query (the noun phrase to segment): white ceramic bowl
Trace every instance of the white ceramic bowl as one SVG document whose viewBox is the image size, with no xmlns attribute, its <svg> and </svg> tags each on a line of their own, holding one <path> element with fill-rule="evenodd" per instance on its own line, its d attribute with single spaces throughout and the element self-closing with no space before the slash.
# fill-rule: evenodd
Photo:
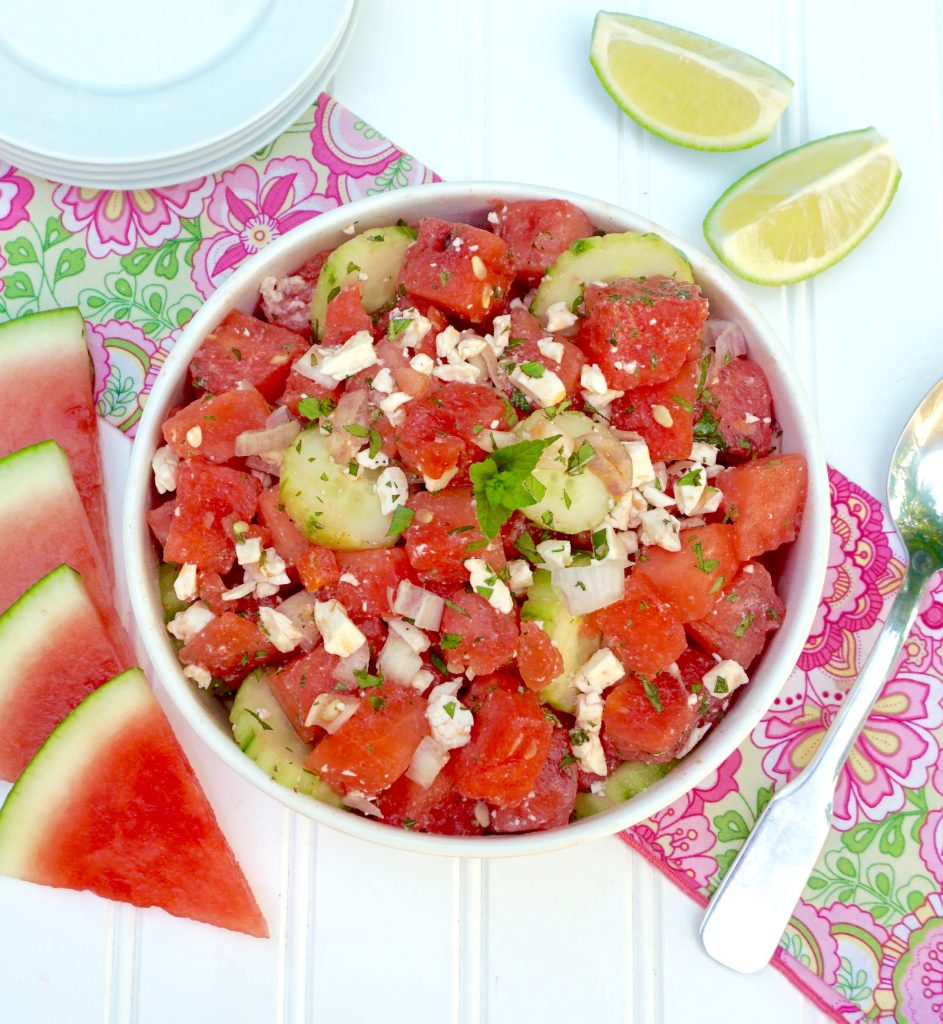
<svg viewBox="0 0 943 1024">
<path fill-rule="evenodd" d="M 123 531 L 128 583 L 137 624 L 149 656 L 166 691 L 194 730 L 225 763 L 277 800 L 316 821 L 362 839 L 409 851 L 456 856 L 504 856 L 543 852 L 617 832 L 652 815 L 682 796 L 722 763 L 758 723 L 793 668 L 810 629 L 820 597 L 828 549 L 830 510 L 826 468 L 811 410 L 795 370 L 768 323 L 726 271 L 686 243 L 642 217 L 597 199 L 528 185 L 493 183 L 445 183 L 409 188 L 365 199 L 322 215 L 285 235 L 250 259 L 211 296 L 187 326 L 158 377 L 139 424 L 127 482 Z M 181 399 L 189 363 L 206 335 L 232 309 L 255 310 L 262 278 L 290 272 L 312 255 L 347 240 L 341 229 L 355 222 L 359 229 L 430 216 L 482 225 L 494 199 L 567 198 L 583 209 L 599 230 L 656 232 L 684 252 L 703 291 L 710 299 L 712 316 L 738 321 L 746 333 L 750 356 L 763 367 L 771 386 L 785 451 L 803 453 L 809 464 L 809 490 L 802 528 L 789 553 L 778 587 L 788 609 L 783 626 L 774 636 L 727 716 L 670 774 L 629 801 L 604 813 L 550 831 L 508 836 L 452 837 L 407 832 L 324 804 L 280 786 L 247 757 L 234 742 L 225 712 L 215 699 L 199 691 L 183 677 L 174 648 L 165 629 L 157 582 L 158 557 L 144 517 L 153 500 L 150 460 L 155 448 L 162 444 L 161 425 L 171 407 Z"/>
</svg>

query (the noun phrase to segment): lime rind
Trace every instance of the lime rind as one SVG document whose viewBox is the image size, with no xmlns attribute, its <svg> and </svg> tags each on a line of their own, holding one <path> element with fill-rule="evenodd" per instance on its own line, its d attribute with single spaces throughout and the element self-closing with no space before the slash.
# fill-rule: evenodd
<svg viewBox="0 0 943 1024">
<path fill-rule="evenodd" d="M 599 11 L 594 23 L 589 61 L 604 88 L 623 111 L 648 131 L 672 143 L 699 150 L 724 152 L 750 148 L 769 138 L 791 98 L 792 80 L 776 68 L 750 55 L 703 36 L 653 20 L 613 12 Z M 753 95 L 760 108 L 760 114 L 748 129 L 727 136 L 710 136 L 674 128 L 646 114 L 616 86 L 613 75 L 609 73 L 607 52 L 611 40 L 616 35 L 649 45 L 702 65 L 716 75 L 741 85 Z"/>
<path fill-rule="evenodd" d="M 711 206 L 703 221 L 704 237 L 719 260 L 741 278 L 752 283 L 769 286 L 793 284 L 815 276 L 843 259 L 867 237 L 884 216 L 898 189 L 901 173 L 888 140 L 872 127 L 829 135 L 796 147 L 757 166 L 728 187 Z M 771 273 L 745 265 L 731 250 L 730 238 L 736 233 L 725 233 L 719 223 L 733 200 L 746 193 L 773 170 L 788 170 L 791 164 L 800 168 L 804 156 L 807 164 L 811 163 L 810 156 L 814 157 L 828 150 L 847 146 L 849 151 L 858 140 L 873 144 L 853 156 L 850 162 L 860 162 L 864 156 L 878 157 L 885 154 L 890 157 L 893 169 L 881 198 L 862 221 L 859 228 L 821 259 L 803 261 L 798 270 L 789 270 L 794 264 L 784 265 L 779 273 Z M 839 174 L 841 163 L 817 178 L 809 177 L 806 186 L 807 191 L 821 191 L 826 181 L 849 177 Z M 788 197 L 794 200 L 798 191 Z"/>
</svg>

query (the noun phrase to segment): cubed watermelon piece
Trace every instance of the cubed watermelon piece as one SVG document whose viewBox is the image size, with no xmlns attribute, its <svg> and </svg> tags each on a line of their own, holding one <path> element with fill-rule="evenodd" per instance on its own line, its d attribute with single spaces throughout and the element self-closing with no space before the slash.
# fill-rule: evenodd
<svg viewBox="0 0 943 1024">
<path fill-rule="evenodd" d="M 443 651 L 449 669 L 460 672 L 470 669 L 478 675 L 495 672 L 513 663 L 518 650 L 519 636 L 516 609 L 509 614 L 498 610 L 479 594 L 459 590 L 452 593 L 442 618 L 441 631 L 449 640 L 449 646 Z"/>
<path fill-rule="evenodd" d="M 401 581 L 408 579 L 416 581 L 405 550 L 401 546 L 396 548 L 356 551 L 338 551 L 336 555 L 339 574 L 338 580 L 332 587 L 332 595 L 345 606 L 350 617 L 355 621 L 391 615 L 390 595 L 395 594 Z"/>
<path fill-rule="evenodd" d="M 710 613 L 702 619 L 688 623 L 688 633 L 704 648 L 719 655 L 723 659 L 734 659 L 746 669 L 761 652 L 767 643 L 767 635 L 781 626 L 785 612 L 785 605 L 776 592 L 769 572 L 761 563 L 751 562 L 743 566 L 728 588 L 719 595 Z"/>
<path fill-rule="evenodd" d="M 372 321 L 363 306 L 361 285 L 357 282 L 344 286 L 327 304 L 325 318 L 325 329 L 320 343 L 326 347 L 342 345 L 355 334 L 361 331 L 372 332 Z"/>
<path fill-rule="evenodd" d="M 620 759 L 659 763 L 672 759 L 687 739 L 696 720 L 696 707 L 689 702 L 689 691 L 681 681 L 669 673 L 662 673 L 654 677 L 632 676 L 615 686 L 606 697 L 603 718 L 603 740 L 613 749 Z"/>
<path fill-rule="evenodd" d="M 453 766 L 448 762 L 428 788 L 424 788 L 403 775 L 377 797 L 376 802 L 386 824 L 412 831 L 427 832 L 443 835 L 477 835 L 482 833 L 483 827 L 476 817 L 476 801 L 463 796 L 455 787 Z"/>
<path fill-rule="evenodd" d="M 768 455 L 771 449 L 773 434 L 773 407 L 771 391 L 764 373 L 757 364 L 743 357 L 737 357 L 723 364 L 709 379 L 701 399 L 717 421 L 716 429 L 723 441 L 723 447 L 729 460 L 746 460 Z"/>
<path fill-rule="evenodd" d="M 525 309 L 515 307 L 510 310 L 510 340 L 501 362 L 507 364 L 539 363 L 558 376 L 568 396 L 574 396 L 580 387 L 581 373 L 586 359 L 581 349 L 570 339 L 550 333 L 542 328 L 538 320 Z M 543 350 L 538 343 L 549 341 L 562 347 L 562 357 L 558 360 L 552 355 L 556 350 L 545 345 Z M 508 377 L 502 377 L 505 394 L 511 395 L 516 389 Z"/>
<path fill-rule="evenodd" d="M 514 259 L 518 278 L 529 286 L 537 286 L 550 264 L 576 240 L 593 236 L 595 229 L 585 212 L 564 199 L 505 201 L 497 205 L 494 211 L 497 218 L 494 232 L 507 243 Z"/>
<path fill-rule="evenodd" d="M 541 623 L 533 621 L 523 621 L 521 625 L 518 658 L 518 668 L 525 685 L 538 692 L 563 673 L 565 667 L 563 657 Z"/>
<path fill-rule="evenodd" d="M 332 692 L 336 689 L 337 681 L 332 674 L 340 659 L 337 655 L 328 654 L 322 644 L 313 650 L 296 657 L 266 678 L 269 688 L 297 735 L 308 744 L 313 743 L 317 737 L 323 734 L 323 730 L 316 726 L 306 726 L 305 722 L 313 701 L 319 694 Z"/>
<path fill-rule="evenodd" d="M 733 538 L 738 559 L 745 561 L 790 542 L 796 538 L 801 521 L 807 492 L 807 464 L 801 454 L 787 454 L 750 462 L 724 471 L 713 482 L 721 489 L 726 518 L 733 522 Z"/>
<path fill-rule="evenodd" d="M 204 340 L 191 362 L 190 372 L 195 388 L 215 394 L 233 390 L 238 384 L 251 384 L 269 401 L 273 402 L 284 388 L 292 363 L 310 347 L 301 335 L 258 319 L 239 310 L 232 310 Z"/>
<path fill-rule="evenodd" d="M 226 392 L 213 396 L 203 396 L 182 409 L 165 421 L 162 429 L 165 440 L 180 457 L 199 456 L 210 461 L 219 463 L 226 462 L 235 457 L 235 440 L 242 431 L 263 429 L 270 412 L 269 405 L 254 387 Z"/>
<path fill-rule="evenodd" d="M 531 792 L 520 802 L 514 805 L 496 808 L 491 814 L 491 828 L 499 833 L 517 833 L 561 827 L 568 822 L 575 804 L 578 783 L 575 763 L 571 753 L 567 732 L 562 728 L 554 728 L 547 757 L 536 778 Z"/>
<path fill-rule="evenodd" d="M 713 606 L 717 595 L 734 576 L 739 564 L 736 552 L 733 526 L 719 524 L 681 531 L 681 551 L 671 552 L 658 547 L 648 546 L 639 557 L 634 572 L 646 577 L 658 592 L 672 607 L 683 624 L 704 617 Z"/>
<path fill-rule="evenodd" d="M 615 428 L 639 433 L 646 442 L 653 462 L 687 459 L 691 451 L 693 439 L 698 361 L 692 360 L 684 364 L 676 377 L 662 384 L 636 388 L 626 393 L 624 397 L 613 402 L 611 421 Z"/>
<path fill-rule="evenodd" d="M 213 619 L 192 639 L 179 650 L 179 659 L 185 665 L 200 665 L 225 682 L 235 684 L 249 674 L 252 670 L 265 664 L 277 656 L 277 652 L 256 622 L 228 610 Z"/>
</svg>

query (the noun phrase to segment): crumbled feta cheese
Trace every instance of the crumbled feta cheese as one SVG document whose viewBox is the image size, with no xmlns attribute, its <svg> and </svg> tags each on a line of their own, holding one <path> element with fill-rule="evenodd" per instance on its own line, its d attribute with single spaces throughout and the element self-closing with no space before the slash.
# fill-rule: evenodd
<svg viewBox="0 0 943 1024">
<path fill-rule="evenodd" d="M 647 445 L 643 440 L 631 440 L 622 442 L 631 462 L 632 468 L 632 484 L 634 488 L 638 489 L 654 481 L 656 477 Z"/>
<path fill-rule="evenodd" d="M 449 325 L 436 336 L 436 352 L 439 358 L 447 360 L 456 350 L 461 340 L 461 336 L 458 330 L 454 327 Z"/>
<path fill-rule="evenodd" d="M 623 494 L 605 519 L 605 524 L 610 526 L 619 531 L 625 531 L 637 528 L 641 523 L 641 515 L 648 510 L 648 504 L 641 492 L 634 489 Z"/>
<path fill-rule="evenodd" d="M 637 540 L 632 547 L 632 552 L 627 551 L 622 536 L 630 536 L 635 542 L 635 535 L 617 532 L 609 522 L 604 522 L 592 532 L 594 548 L 593 558 L 598 561 L 616 561 L 627 564 L 627 555 L 637 550 Z M 604 532 L 604 540 L 599 544 L 596 540 L 596 534 L 600 531 Z M 599 550 L 603 550 L 603 555 L 599 554 Z"/>
<path fill-rule="evenodd" d="M 697 511 L 706 486 L 706 469 L 700 465 L 695 465 L 674 483 L 674 494 L 679 511 L 682 515 L 691 516 Z"/>
<path fill-rule="evenodd" d="M 614 361 L 614 368 L 623 372 L 631 374 L 637 374 L 638 367 L 638 363 L 635 359 L 631 361 Z"/>
<path fill-rule="evenodd" d="M 436 492 L 444 489 L 456 475 L 458 471 L 457 466 L 446 471 L 440 476 L 435 478 L 423 475 L 424 485 L 429 492 Z"/>
<path fill-rule="evenodd" d="M 346 793 L 341 799 L 343 804 L 368 816 L 380 818 L 383 819 L 383 813 L 375 803 L 372 798 L 367 797 L 362 791 L 352 790 Z"/>
<path fill-rule="evenodd" d="M 174 582 L 174 591 L 178 600 L 189 603 L 195 600 L 198 596 L 197 573 L 197 566 L 192 563 L 185 563 L 181 568 Z"/>
<path fill-rule="evenodd" d="M 484 336 L 486 341 L 490 346 L 497 357 L 502 355 L 506 348 L 510 340 L 511 334 L 511 319 L 509 314 L 502 314 L 494 318 L 492 326 L 492 334 Z"/>
<path fill-rule="evenodd" d="M 196 601 L 186 609 L 177 613 L 167 626 L 168 632 L 177 639 L 185 643 L 190 641 L 210 622 L 215 618 L 214 614 L 204 602 Z"/>
<path fill-rule="evenodd" d="M 431 642 L 428 636 L 420 629 L 411 623 L 399 618 L 388 619 L 389 630 L 396 634 L 416 653 L 422 653 L 429 649 Z"/>
<path fill-rule="evenodd" d="M 210 685 L 212 681 L 212 675 L 208 668 L 200 664 L 191 664 L 183 667 L 183 676 L 195 682 L 201 689 L 207 689 Z"/>
<path fill-rule="evenodd" d="M 743 421 L 745 424 L 750 425 L 760 422 L 760 418 L 750 412 L 746 412 L 743 417 Z"/>
<path fill-rule="evenodd" d="M 260 607 L 259 612 L 259 620 L 261 627 L 277 650 L 283 653 L 287 653 L 295 649 L 303 638 L 302 632 L 288 616 L 270 607 Z"/>
<path fill-rule="evenodd" d="M 701 441 L 694 441 L 691 450 L 689 457 L 691 461 L 699 463 L 709 467 L 717 464 L 718 448 Z"/>
<path fill-rule="evenodd" d="M 541 558 L 544 567 L 550 570 L 566 568 L 573 562 L 570 541 L 551 539 L 536 545 L 536 549 Z"/>
<path fill-rule="evenodd" d="M 513 608 L 513 599 L 507 584 L 502 581 L 483 558 L 472 558 L 464 561 L 464 566 L 469 575 L 471 588 L 496 609 L 509 615 Z"/>
<path fill-rule="evenodd" d="M 369 280 L 369 275 L 363 271 L 359 271 L 357 277 L 359 282 L 365 282 Z"/>
<path fill-rule="evenodd" d="M 696 511 L 701 514 L 706 514 L 714 512 L 718 510 L 721 504 L 723 498 L 723 494 L 719 488 L 712 486 L 707 486 L 697 507 Z"/>
<path fill-rule="evenodd" d="M 674 424 L 673 416 L 667 406 L 660 404 L 655 404 L 651 406 L 651 413 L 652 417 L 656 423 L 666 429 L 671 429 Z"/>
<path fill-rule="evenodd" d="M 632 530 L 616 532 L 615 535 L 623 555 L 627 559 L 638 552 L 638 538 L 636 533 Z"/>
<path fill-rule="evenodd" d="M 546 330 L 551 333 L 565 330 L 573 326 L 577 321 L 577 316 L 571 312 L 566 303 L 561 300 L 550 305 L 546 311 Z"/>
<path fill-rule="evenodd" d="M 487 828 L 490 823 L 490 810 L 486 802 L 482 800 L 477 800 L 474 809 L 474 818 L 481 828 Z"/>
<path fill-rule="evenodd" d="M 738 688 L 748 682 L 748 676 L 742 665 L 731 659 L 722 661 L 706 672 L 702 679 L 703 685 L 714 697 L 725 697 L 732 693 Z"/>
<path fill-rule="evenodd" d="M 354 236 L 356 229 L 356 221 L 342 228 L 342 233 L 348 236 Z"/>
<path fill-rule="evenodd" d="M 359 579 L 351 572 L 346 572 L 340 575 L 338 582 L 345 583 L 354 587 L 358 587 L 360 583 Z"/>
<path fill-rule="evenodd" d="M 395 382 L 392 374 L 388 367 L 382 367 L 372 379 L 372 386 L 374 390 L 389 395 L 395 390 Z"/>
<path fill-rule="evenodd" d="M 508 562 L 509 586 L 514 595 L 520 595 L 533 585 L 534 580 L 532 568 L 525 559 L 516 559 Z"/>
<path fill-rule="evenodd" d="M 603 702 L 600 692 L 593 691 L 578 693 L 576 703 L 576 718 L 575 727 L 570 733 L 572 753 L 585 771 L 595 774 L 605 776 L 608 771 L 605 755 L 600 739 L 600 734 L 603 712 Z"/>
<path fill-rule="evenodd" d="M 178 476 L 179 458 L 175 451 L 165 444 L 156 450 L 152 458 L 152 466 L 156 490 L 160 494 L 170 493 L 176 489 Z"/>
<path fill-rule="evenodd" d="M 482 371 L 474 365 L 462 362 L 457 362 L 436 366 L 431 373 L 435 377 L 446 382 L 477 383 L 482 377 Z"/>
<path fill-rule="evenodd" d="M 519 366 L 515 366 L 514 370 L 509 374 L 509 378 L 524 395 L 535 404 L 543 408 L 547 408 L 560 403 L 566 396 L 566 390 L 559 376 L 551 370 L 547 370 L 539 377 L 531 377 L 524 373 Z"/>
<path fill-rule="evenodd" d="M 221 596 L 223 601 L 237 601 L 254 593 L 257 585 L 252 581 L 247 581 L 223 592 Z"/>
<path fill-rule="evenodd" d="M 601 648 L 594 653 L 580 668 L 573 677 L 573 682 L 579 692 L 586 693 L 594 692 L 600 693 L 620 680 L 625 674 L 625 668 L 609 648 Z"/>
<path fill-rule="evenodd" d="M 538 349 L 542 355 L 558 364 L 562 362 L 564 356 L 565 350 L 563 343 L 556 341 L 551 338 L 542 338 L 537 341 L 537 345 Z"/>
<path fill-rule="evenodd" d="M 608 419 L 610 411 L 609 407 L 613 401 L 623 396 L 626 392 L 619 390 L 609 389 L 604 394 L 598 395 L 593 392 L 582 390 L 581 393 L 587 412 L 596 412 Z"/>
<path fill-rule="evenodd" d="M 425 789 L 429 788 L 449 761 L 449 751 L 430 735 L 423 737 L 413 754 L 405 773 L 406 778 Z"/>
<path fill-rule="evenodd" d="M 459 360 L 465 362 L 480 354 L 488 345 L 487 341 L 483 338 L 470 332 L 463 332 L 462 340 L 459 343 L 455 353 Z"/>
<path fill-rule="evenodd" d="M 379 407 L 387 417 L 392 425 L 397 426 L 402 422 L 405 417 L 405 412 L 400 408 L 413 399 L 412 397 L 404 392 L 396 391 L 379 401 Z"/>
<path fill-rule="evenodd" d="M 358 465 L 367 469 L 375 469 L 385 467 L 389 465 L 389 457 L 382 451 L 378 451 L 375 456 L 371 456 L 368 449 L 363 449 L 356 454 L 355 459 Z"/>
<path fill-rule="evenodd" d="M 258 563 L 262 556 L 262 549 L 260 537 L 247 537 L 242 540 L 237 540 L 235 547 L 237 561 L 240 566 Z"/>
<path fill-rule="evenodd" d="M 414 370 L 425 375 L 430 375 L 434 367 L 434 361 L 430 356 L 423 353 L 417 353 L 410 361 L 410 367 Z"/>
<path fill-rule="evenodd" d="M 249 563 L 244 566 L 244 585 L 252 584 L 257 597 L 262 598 L 275 595 L 281 586 L 289 585 L 291 581 L 287 573 L 287 567 L 285 562 L 278 554 L 274 547 L 270 547 L 263 550 L 257 563 Z M 232 599 L 227 596 L 231 591 L 223 595 L 224 599 Z"/>
<path fill-rule="evenodd" d="M 604 395 L 608 390 L 608 383 L 603 372 L 597 364 L 584 364 L 581 370 L 580 384 L 582 388 L 591 393 L 598 396 Z"/>
<path fill-rule="evenodd" d="M 413 348 L 419 344 L 432 329 L 431 321 L 420 313 L 415 307 L 410 307 L 405 310 L 393 309 L 390 314 L 389 321 L 409 321 L 392 338 L 393 343 L 405 348 Z"/>
<path fill-rule="evenodd" d="M 339 601 L 333 599 L 325 602 L 317 601 L 315 605 L 315 620 L 322 637 L 325 650 L 330 654 L 346 657 L 361 647 L 366 642 L 366 637 L 349 618 L 346 609 Z"/>
<path fill-rule="evenodd" d="M 397 506 L 405 503 L 409 495 L 408 481 L 405 472 L 399 467 L 394 466 L 384 469 L 375 482 L 374 489 L 380 501 L 381 513 L 389 516 Z"/>
<path fill-rule="evenodd" d="M 477 255 L 473 255 L 471 261 L 472 270 L 474 275 L 477 280 L 484 280 L 487 275 L 487 269 L 482 259 Z"/>
<path fill-rule="evenodd" d="M 490 211 L 487 216 L 487 219 L 490 224 L 497 226 L 500 222 L 498 215 L 495 211 Z"/>
<path fill-rule="evenodd" d="M 446 750 L 457 749 L 469 743 L 474 719 L 471 711 L 457 700 L 457 695 L 460 684 L 452 681 L 440 684 L 433 688 L 429 695 L 425 714 L 430 727 L 431 736 Z"/>
<path fill-rule="evenodd" d="M 433 682 L 435 677 L 431 671 L 427 669 L 422 669 L 415 675 L 410 684 L 414 688 L 421 693 Z"/>
<path fill-rule="evenodd" d="M 669 551 L 681 551 L 681 543 L 679 535 L 680 529 L 680 524 L 679 520 L 663 509 L 656 508 L 642 514 L 639 538 L 642 545 L 649 546 L 658 546 Z"/>
<path fill-rule="evenodd" d="M 375 351 L 373 338 L 369 331 L 362 330 L 350 337 L 344 344 L 337 348 L 322 350 L 323 354 L 317 367 L 320 373 L 339 382 L 377 363 L 378 359 Z"/>
</svg>

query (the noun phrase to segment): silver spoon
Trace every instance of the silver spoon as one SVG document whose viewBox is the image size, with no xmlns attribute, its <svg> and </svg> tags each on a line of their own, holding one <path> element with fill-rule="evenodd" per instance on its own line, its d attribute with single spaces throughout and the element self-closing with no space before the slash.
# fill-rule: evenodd
<svg viewBox="0 0 943 1024">
<path fill-rule="evenodd" d="M 710 903 L 701 927 L 701 938 L 708 953 L 720 963 L 746 974 L 764 967 L 772 956 L 829 833 L 834 792 L 843 765 L 896 660 L 916 616 L 924 590 L 935 572 L 943 567 L 943 384 L 940 380 L 919 405 L 899 439 L 888 474 L 887 493 L 892 518 L 909 554 L 909 566 L 883 629 L 856 682 L 838 712 L 829 731 L 803 773 L 774 794 Z"/>
</svg>

